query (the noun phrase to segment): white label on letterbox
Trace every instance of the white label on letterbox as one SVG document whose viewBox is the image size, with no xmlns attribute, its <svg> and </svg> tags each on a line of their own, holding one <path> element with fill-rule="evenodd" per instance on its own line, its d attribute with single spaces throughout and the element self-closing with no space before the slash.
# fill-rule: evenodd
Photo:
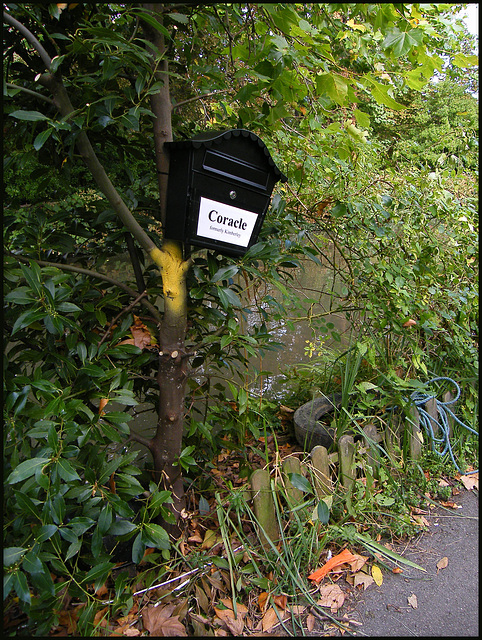
<svg viewBox="0 0 482 640">
<path fill-rule="evenodd" d="M 244 247 L 248 246 L 258 215 L 252 212 L 202 197 L 201 196 L 197 229 L 197 235 L 206 238 L 214 239 Z"/>
</svg>

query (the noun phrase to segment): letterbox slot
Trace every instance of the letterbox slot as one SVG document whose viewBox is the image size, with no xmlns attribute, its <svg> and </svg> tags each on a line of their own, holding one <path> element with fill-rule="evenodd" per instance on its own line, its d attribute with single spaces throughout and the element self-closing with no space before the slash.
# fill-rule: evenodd
<svg viewBox="0 0 482 640">
<path fill-rule="evenodd" d="M 233 180 L 259 187 L 266 188 L 267 183 L 270 173 L 264 172 L 253 166 L 239 160 L 234 159 L 222 153 L 206 150 L 203 163 L 203 168 L 214 173 L 227 177 Z"/>
</svg>

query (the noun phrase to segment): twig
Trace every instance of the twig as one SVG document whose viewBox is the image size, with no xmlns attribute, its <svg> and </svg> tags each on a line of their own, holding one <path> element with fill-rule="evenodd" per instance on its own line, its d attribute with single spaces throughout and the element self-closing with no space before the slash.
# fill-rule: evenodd
<svg viewBox="0 0 482 640">
<path fill-rule="evenodd" d="M 55 105 L 54 101 L 52 99 L 37 92 L 11 83 L 6 83 L 6 88 L 16 89 L 40 99 L 53 105 Z"/>
<path fill-rule="evenodd" d="M 4 22 L 14 27 L 25 37 L 28 42 L 34 46 L 48 70 L 50 71 L 51 65 L 51 58 L 47 52 L 36 37 L 21 23 L 12 16 L 5 11 L 4 10 L 3 15 Z"/>
<path fill-rule="evenodd" d="M 173 110 L 192 102 L 199 100 L 219 94 L 226 93 L 230 91 L 230 89 L 223 90 L 219 90 L 208 93 L 183 100 L 172 105 Z"/>
<path fill-rule="evenodd" d="M 126 307 L 121 310 L 110 323 L 98 345 L 99 348 L 106 339 L 110 331 L 116 322 L 122 315 L 130 312 L 141 300 L 148 293 L 145 289 L 133 302 Z"/>
<path fill-rule="evenodd" d="M 68 265 L 59 263 L 45 261 L 34 258 L 27 258 L 8 252 L 7 254 L 23 263 L 28 264 L 31 259 L 41 266 L 45 266 L 57 268 L 61 270 L 65 270 L 103 280 L 117 286 L 127 292 L 130 296 L 134 298 L 138 297 L 138 292 L 121 282 L 104 274 L 72 265 Z M 162 317 L 157 309 L 145 299 L 140 299 L 139 302 L 145 306 L 150 311 L 152 316 L 158 323 L 162 322 Z"/>
</svg>

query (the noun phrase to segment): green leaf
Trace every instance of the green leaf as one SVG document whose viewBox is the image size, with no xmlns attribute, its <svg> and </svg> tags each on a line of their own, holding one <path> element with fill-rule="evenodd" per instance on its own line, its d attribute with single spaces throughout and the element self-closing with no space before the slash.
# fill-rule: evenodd
<svg viewBox="0 0 482 640">
<path fill-rule="evenodd" d="M 132 560 L 135 564 L 139 564 L 143 557 L 146 546 L 142 539 L 142 533 L 139 533 L 136 537 L 133 544 L 132 549 Z"/>
<path fill-rule="evenodd" d="M 231 289 L 223 287 L 217 286 L 217 289 L 220 301 L 223 308 L 227 309 L 230 307 L 234 307 L 241 308 L 242 304 L 239 298 Z"/>
<path fill-rule="evenodd" d="M 38 519 L 40 518 L 40 513 L 38 507 L 41 503 L 39 500 L 33 499 L 28 496 L 24 493 L 20 491 L 15 490 L 14 493 L 17 504 L 23 512 L 27 512 L 31 515 Z"/>
<path fill-rule="evenodd" d="M 29 310 L 23 313 L 18 317 L 13 326 L 11 335 L 13 335 L 18 331 L 29 326 L 38 321 L 42 319 L 46 316 L 46 312 L 43 310 L 37 310 Z"/>
<path fill-rule="evenodd" d="M 212 283 L 216 282 L 220 280 L 227 280 L 235 275 L 239 270 L 239 266 L 235 265 L 231 265 L 229 266 L 220 268 L 213 276 L 210 281 Z"/>
<path fill-rule="evenodd" d="M 137 526 L 128 520 L 120 519 L 114 521 L 111 525 L 107 531 L 107 534 L 111 535 L 118 536 L 124 535 L 133 531 L 136 530 Z"/>
<path fill-rule="evenodd" d="M 38 530 L 35 536 L 37 543 L 41 543 L 51 538 L 58 529 L 57 525 L 51 524 L 46 525 L 42 525 Z"/>
<path fill-rule="evenodd" d="M 478 67 L 478 55 L 468 55 L 461 53 L 457 53 L 452 60 L 452 64 L 457 67 L 462 68 L 473 67 L 471 66 Z"/>
<path fill-rule="evenodd" d="M 238 404 L 238 411 L 239 415 L 241 415 L 246 411 L 248 404 L 248 394 L 246 390 L 242 388 L 240 388 L 238 392 L 237 398 Z"/>
<path fill-rule="evenodd" d="M 100 377 L 104 376 L 105 372 L 102 368 L 96 365 L 90 364 L 86 364 L 80 369 L 79 374 L 85 374 L 89 377 Z"/>
<path fill-rule="evenodd" d="M 311 485 L 305 477 L 300 474 L 296 473 L 288 473 L 288 476 L 292 485 L 303 492 L 310 493 L 314 492 Z"/>
<path fill-rule="evenodd" d="M 316 76 L 316 82 L 317 92 L 320 94 L 327 94 L 333 101 L 342 106 L 344 105 L 347 96 L 348 88 L 345 78 L 337 74 L 323 73 Z"/>
<path fill-rule="evenodd" d="M 44 115 L 37 111 L 29 111 L 20 110 L 12 112 L 8 115 L 17 119 L 27 121 L 37 121 L 44 120 L 42 121 L 48 120 L 48 117 Z"/>
<path fill-rule="evenodd" d="M 399 103 L 392 97 L 389 94 L 391 87 L 382 84 L 373 79 L 368 73 L 361 82 L 368 88 L 371 93 L 373 98 L 379 103 L 384 105 L 394 110 L 403 110 L 406 108 L 404 104 Z"/>
<path fill-rule="evenodd" d="M 168 16 L 174 20 L 180 23 L 184 24 L 188 24 L 189 22 L 189 18 L 185 15 L 177 13 L 173 12 L 175 13 L 169 13 Z"/>
<path fill-rule="evenodd" d="M 94 586 L 95 590 L 104 584 L 112 570 L 115 566 L 115 563 L 110 562 L 106 561 L 92 568 L 85 576 L 82 581 L 82 583 L 89 583 L 94 581 Z"/>
<path fill-rule="evenodd" d="M 386 49 L 391 49 L 396 57 L 400 57 L 410 52 L 413 47 L 421 44 L 423 39 L 423 34 L 421 30 L 413 29 L 406 32 L 394 32 L 387 35 L 381 46 Z"/>
<path fill-rule="evenodd" d="M 68 461 L 63 458 L 60 458 L 57 463 L 58 465 L 58 471 L 61 478 L 66 482 L 70 482 L 76 480 L 80 480 L 80 477 L 72 466 Z"/>
<path fill-rule="evenodd" d="M 354 115 L 358 126 L 365 128 L 368 128 L 370 125 L 370 116 L 366 113 L 358 109 L 354 109 Z"/>
<path fill-rule="evenodd" d="M 31 599 L 30 593 L 25 575 L 22 571 L 18 571 L 14 573 L 13 585 L 19 599 L 29 604 Z"/>
<path fill-rule="evenodd" d="M 31 290 L 27 287 L 24 286 L 16 288 L 14 291 L 9 292 L 3 299 L 8 302 L 12 302 L 16 304 L 29 304 L 36 301 L 36 298 L 31 295 Z"/>
<path fill-rule="evenodd" d="M 34 475 L 38 469 L 40 469 L 50 462 L 50 458 L 32 458 L 34 459 L 29 459 L 19 464 L 12 472 L 7 479 L 7 484 L 14 484 L 21 481 L 26 479 Z"/>
<path fill-rule="evenodd" d="M 77 541 L 72 543 L 67 550 L 66 556 L 65 557 L 65 561 L 69 560 L 71 558 L 77 554 L 81 548 L 82 544 L 82 540 L 78 539 Z"/>
<path fill-rule="evenodd" d="M 330 510 L 328 506 L 324 500 L 320 500 L 318 503 L 317 507 L 317 511 L 318 519 L 322 524 L 327 524 L 329 520 L 330 512 Z"/>
<path fill-rule="evenodd" d="M 69 302 L 61 302 L 61 303 L 57 305 L 56 310 L 64 313 L 67 312 L 74 312 L 81 311 L 81 308 L 74 304 Z"/>
<path fill-rule="evenodd" d="M 160 549 L 169 549 L 171 545 L 170 544 L 169 537 L 167 533 L 164 528 L 159 525 L 154 524 L 150 523 L 146 523 L 144 526 L 143 532 L 148 539 L 147 546 L 154 546 Z"/>
<path fill-rule="evenodd" d="M 12 565 L 16 563 L 26 554 L 28 550 L 24 548 L 18 547 L 8 547 L 3 550 L 3 564 L 7 567 Z"/>
<path fill-rule="evenodd" d="M 36 137 L 33 143 L 33 145 L 36 151 L 38 151 L 41 149 L 52 133 L 53 130 L 49 128 L 39 133 Z"/>
<path fill-rule="evenodd" d="M 99 516 L 98 525 L 99 529 L 102 535 L 108 530 L 112 523 L 112 507 L 108 504 L 106 504 L 101 511 Z"/>
<path fill-rule="evenodd" d="M 22 569 L 26 571 L 31 574 L 42 573 L 45 569 L 45 568 L 38 556 L 34 551 L 30 551 L 30 552 L 26 554 L 23 560 L 22 565 Z"/>
</svg>

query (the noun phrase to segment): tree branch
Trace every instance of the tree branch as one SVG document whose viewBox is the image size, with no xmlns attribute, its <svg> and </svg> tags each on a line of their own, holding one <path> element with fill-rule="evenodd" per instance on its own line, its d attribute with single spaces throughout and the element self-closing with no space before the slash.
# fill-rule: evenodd
<svg viewBox="0 0 482 640">
<path fill-rule="evenodd" d="M 102 280 L 114 285 L 120 288 L 129 294 L 132 298 L 138 298 L 139 296 L 138 292 L 132 289 L 127 285 L 111 277 L 98 272 L 71 265 L 45 261 L 34 258 L 27 258 L 11 253 L 7 254 L 22 262 L 28 264 L 31 259 L 41 266 L 55 267 L 61 270 L 69 271 Z M 162 317 L 158 311 L 153 305 L 143 298 L 139 298 L 139 303 L 143 305 L 147 308 L 158 323 L 162 322 Z"/>
<path fill-rule="evenodd" d="M 161 223 L 165 228 L 166 214 L 167 190 L 169 167 L 169 157 L 165 149 L 164 143 L 172 141 L 172 133 L 171 114 L 172 110 L 169 85 L 168 62 L 165 56 L 166 48 L 164 35 L 159 31 L 154 29 L 144 21 L 143 28 L 149 40 L 153 45 L 156 52 L 151 58 L 151 67 L 158 80 L 162 81 L 163 85 L 161 89 L 150 97 L 151 109 L 155 116 L 153 120 L 153 133 L 155 149 L 160 201 L 160 217 Z M 162 18 L 163 6 L 157 3 L 147 3 L 142 5 L 144 10 L 156 16 L 158 20 L 162 25 Z"/>
<path fill-rule="evenodd" d="M 16 89 L 33 96 L 37 98 L 47 102 L 53 105 L 55 105 L 54 101 L 52 99 L 37 92 L 11 83 L 5 83 L 7 88 Z"/>
<path fill-rule="evenodd" d="M 11 15 L 4 11 L 3 14 L 3 18 L 5 23 L 9 24 L 18 30 L 25 38 L 30 44 L 32 44 L 40 56 L 46 68 L 50 71 L 51 65 L 51 58 L 47 52 L 36 37 L 21 23 L 11 16 Z"/>
<path fill-rule="evenodd" d="M 219 90 L 209 93 L 197 96 L 187 99 L 181 101 L 173 105 L 172 108 L 173 110 L 181 107 L 186 104 L 191 103 L 198 100 L 220 94 L 227 93 L 232 89 L 226 89 L 224 90 Z"/>
<path fill-rule="evenodd" d="M 95 152 L 85 131 L 81 131 L 76 140 L 76 145 L 84 162 L 89 169 L 100 190 L 104 194 L 126 228 L 132 233 L 139 243 L 151 256 L 153 250 L 156 254 L 160 251 L 138 223 L 129 209 L 124 202 L 107 175 Z M 66 120 L 75 110 L 61 80 L 50 73 L 40 76 L 39 81 L 42 85 L 49 89 L 53 97 L 55 106 Z M 4 11 L 4 20 L 19 31 L 28 41 L 32 43 L 41 57 L 47 69 L 51 69 L 51 60 L 47 53 L 40 43 L 25 26 Z"/>
</svg>

